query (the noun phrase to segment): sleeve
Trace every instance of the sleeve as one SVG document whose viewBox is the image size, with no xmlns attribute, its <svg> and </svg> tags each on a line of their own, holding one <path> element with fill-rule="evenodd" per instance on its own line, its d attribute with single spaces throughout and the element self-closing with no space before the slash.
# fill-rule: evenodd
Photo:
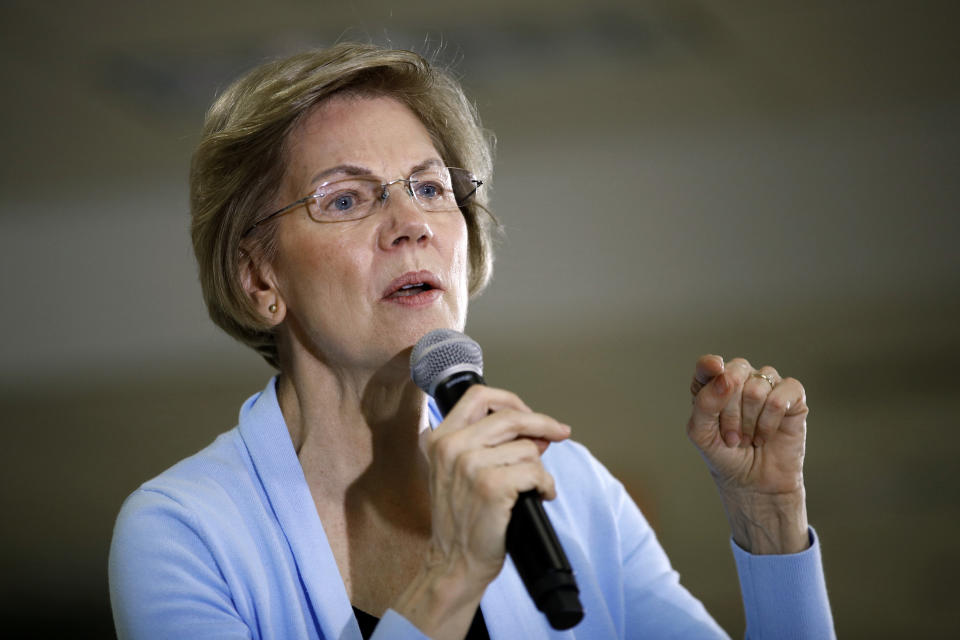
<svg viewBox="0 0 960 640">
<path fill-rule="evenodd" d="M 431 640 L 419 630 L 416 626 L 400 614 L 392 609 L 388 609 L 378 624 L 370 640 Z"/>
<path fill-rule="evenodd" d="M 836 637 L 824 576 L 819 541 L 814 531 L 810 529 L 810 547 L 801 553 L 785 555 L 753 555 L 743 550 L 730 538 L 741 586 L 746 620 L 746 636 L 753 639 L 772 638 L 797 639 L 827 639 Z"/>
<path fill-rule="evenodd" d="M 117 635 L 120 640 L 133 639 L 190 638 L 199 639 L 251 639 L 251 631 L 238 614 L 223 576 L 188 510 L 171 498 L 159 492 L 141 489 L 128 498 L 121 510 L 115 528 L 109 556 L 109 589 Z"/>
<path fill-rule="evenodd" d="M 700 602 L 680 584 L 679 575 L 671 566 L 653 531 L 622 485 L 604 469 L 610 498 L 615 509 L 623 567 L 624 587 L 625 637 L 728 638 L 727 634 L 713 619 Z M 811 547 L 802 553 L 786 555 L 752 555 L 731 542 L 739 577 L 747 625 L 746 637 L 752 640 L 777 639 L 821 639 L 836 638 L 827 594 L 818 538 L 811 528 Z"/>
</svg>

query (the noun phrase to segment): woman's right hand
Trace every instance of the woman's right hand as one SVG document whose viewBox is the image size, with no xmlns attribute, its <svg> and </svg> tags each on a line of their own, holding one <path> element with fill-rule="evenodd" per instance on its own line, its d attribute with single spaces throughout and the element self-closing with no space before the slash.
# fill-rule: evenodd
<svg viewBox="0 0 960 640">
<path fill-rule="evenodd" d="M 436 429 L 426 435 L 425 446 L 430 465 L 430 483 L 432 514 L 432 539 L 424 570 L 395 608 L 430 637 L 463 637 L 486 587 L 500 572 L 506 556 L 505 538 L 512 508 L 521 492 L 536 489 L 546 501 L 556 496 L 553 478 L 543 466 L 540 457 L 550 443 L 565 440 L 571 432 L 569 427 L 546 415 L 534 412 L 513 393 L 477 384 L 468 390 Z"/>
<path fill-rule="evenodd" d="M 546 501 L 556 496 L 553 478 L 543 467 L 540 456 L 550 443 L 569 437 L 570 428 L 543 414 L 535 413 L 513 393 L 476 384 L 468 390 L 437 429 L 427 435 L 426 447 L 431 469 L 430 485 L 432 504 L 432 562 L 441 562 L 464 572 L 464 577 L 489 583 L 501 570 L 505 556 L 505 534 L 512 508 L 520 492 L 536 489 Z"/>
</svg>

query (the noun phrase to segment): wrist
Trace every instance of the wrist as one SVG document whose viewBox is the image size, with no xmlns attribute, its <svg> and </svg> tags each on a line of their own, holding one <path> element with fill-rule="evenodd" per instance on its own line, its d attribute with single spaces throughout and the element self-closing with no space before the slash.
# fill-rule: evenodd
<svg viewBox="0 0 960 640">
<path fill-rule="evenodd" d="M 809 547 L 809 532 L 804 491 L 802 487 L 798 491 L 782 494 L 759 494 L 751 492 L 722 493 L 722 500 L 734 540 L 743 550 L 756 555 L 766 555 L 799 553 Z"/>
<path fill-rule="evenodd" d="M 448 558 L 438 562 L 437 554 L 429 553 L 421 570 L 391 608 L 411 622 L 426 635 L 433 639 L 461 638 L 465 635 L 474 616 L 488 582 L 471 579 L 465 562 L 452 561 Z"/>
</svg>

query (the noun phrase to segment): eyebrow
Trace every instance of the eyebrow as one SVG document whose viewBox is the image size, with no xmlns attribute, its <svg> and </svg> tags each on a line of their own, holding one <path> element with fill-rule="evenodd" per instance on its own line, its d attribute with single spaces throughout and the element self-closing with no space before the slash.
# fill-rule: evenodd
<svg viewBox="0 0 960 640">
<path fill-rule="evenodd" d="M 356 176 L 371 175 L 372 173 L 369 169 L 355 165 L 342 164 L 322 171 L 313 176 L 310 181 L 311 186 L 331 176 L 340 174 L 352 176 Z"/>
<path fill-rule="evenodd" d="M 313 186 L 330 177 L 336 175 L 359 176 L 372 176 L 373 172 L 369 169 L 358 165 L 341 164 L 322 171 L 313 176 L 310 181 L 310 186 Z M 416 165 L 411 169 L 410 174 L 412 174 L 430 167 L 439 166 L 443 166 L 443 162 L 437 158 L 434 158 L 424 161 Z"/>
</svg>

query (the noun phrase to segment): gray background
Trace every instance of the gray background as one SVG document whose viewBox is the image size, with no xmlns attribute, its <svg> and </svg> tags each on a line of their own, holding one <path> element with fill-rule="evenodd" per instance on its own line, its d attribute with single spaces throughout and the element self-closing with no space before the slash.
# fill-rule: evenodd
<svg viewBox="0 0 960 640">
<path fill-rule="evenodd" d="M 485 346 L 488 379 L 575 426 L 573 434 L 623 479 L 650 519 L 684 581 L 733 636 L 742 635 L 743 621 L 724 517 L 708 474 L 684 435 L 691 365 L 705 351 L 771 364 L 806 383 L 811 406 L 806 473 L 811 520 L 820 533 L 837 628 L 844 637 L 939 637 L 957 631 L 958 501 L 955 369 L 960 350 L 957 235 L 960 102 L 955 2 L 657 0 L 642 2 L 552 2 L 548 9 L 495 0 L 483 3 L 285 2 L 3 2 L 0 11 L 3 144 L 0 148 L 0 251 L 3 346 L 0 350 L 2 617 L 32 636 L 109 637 L 105 563 L 113 519 L 128 492 L 233 425 L 241 401 L 262 387 L 271 372 L 254 355 L 215 330 L 202 307 L 187 232 L 186 170 L 206 109 L 216 92 L 245 69 L 272 56 L 343 40 L 367 40 L 415 49 L 453 64 L 498 142 L 493 208 L 506 227 L 493 285 L 472 305 L 468 331 Z"/>
</svg>

